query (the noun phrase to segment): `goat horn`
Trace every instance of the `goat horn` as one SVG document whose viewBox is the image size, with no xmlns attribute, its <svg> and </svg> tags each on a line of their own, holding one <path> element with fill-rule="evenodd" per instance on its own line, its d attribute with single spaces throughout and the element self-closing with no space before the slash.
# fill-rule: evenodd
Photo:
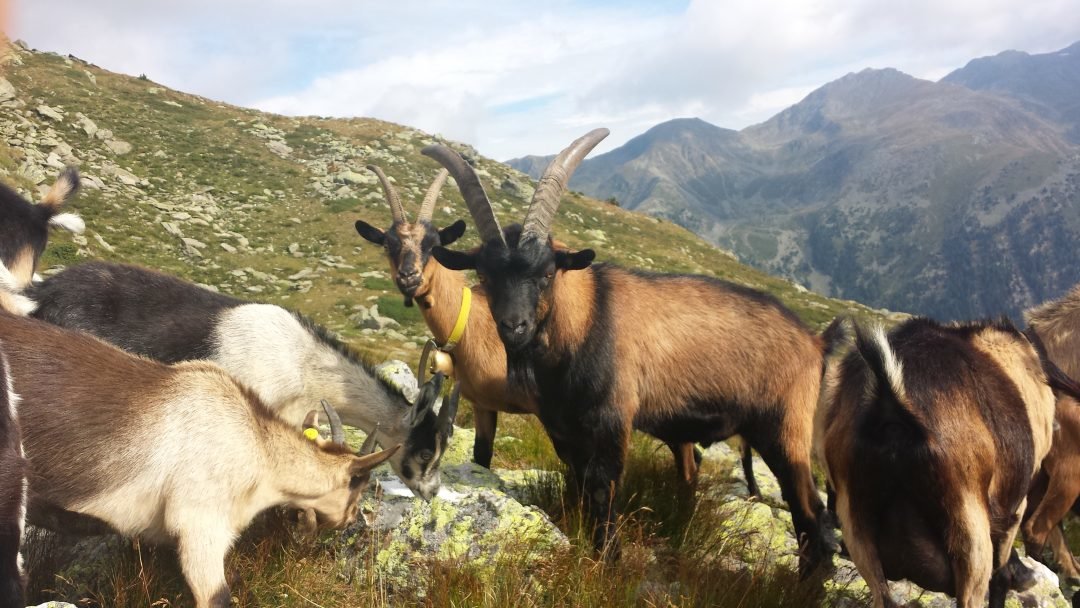
<svg viewBox="0 0 1080 608">
<path fill-rule="evenodd" d="M 442 188 L 448 176 L 448 172 L 444 167 L 438 174 L 428 190 L 423 201 L 417 217 L 417 221 L 430 221 L 433 214 L 434 208 Z"/>
<path fill-rule="evenodd" d="M 539 181 L 523 224 L 521 241 L 525 240 L 527 234 L 539 239 L 546 239 L 550 232 L 550 226 L 560 203 L 563 194 L 573 173 L 588 153 L 609 134 L 609 129 L 599 128 L 593 130 L 576 140 L 566 148 L 552 161 Z"/>
<path fill-rule="evenodd" d="M 395 223 L 406 223 L 405 215 L 400 198 L 396 190 L 380 167 L 373 165 L 367 165 L 366 168 L 376 174 L 379 179 L 383 189 L 385 197 L 391 209 L 392 216 Z"/>
<path fill-rule="evenodd" d="M 505 246 L 503 235 L 488 198 L 479 179 L 474 170 L 457 152 L 443 145 L 432 145 L 424 148 L 421 153 L 435 160 L 445 167 L 454 178 L 474 220 L 481 238 L 484 243 L 494 240 Z"/>
<path fill-rule="evenodd" d="M 333 443 L 345 445 L 345 434 L 341 418 L 336 411 L 327 400 L 321 400 L 321 405 L 328 417 L 331 431 L 331 439 Z"/>
<path fill-rule="evenodd" d="M 437 423 L 437 427 L 439 431 L 446 439 L 453 435 L 453 424 L 457 413 L 460 394 L 460 382 L 455 382 L 454 386 L 447 400 L 443 405 L 438 415 Z"/>
<path fill-rule="evenodd" d="M 361 456 L 367 455 L 373 453 L 376 446 L 376 438 L 380 425 L 377 423 L 375 427 L 367 437 L 366 437 L 357 454 Z"/>
</svg>

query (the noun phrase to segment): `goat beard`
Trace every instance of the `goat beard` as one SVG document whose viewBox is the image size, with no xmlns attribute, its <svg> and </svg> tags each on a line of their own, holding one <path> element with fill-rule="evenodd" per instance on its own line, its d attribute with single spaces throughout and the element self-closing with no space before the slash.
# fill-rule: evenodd
<svg viewBox="0 0 1080 608">
<path fill-rule="evenodd" d="M 537 395 L 539 391 L 539 385 L 536 375 L 535 363 L 536 357 L 540 354 L 534 343 L 514 351 L 507 350 L 507 378 L 511 389 L 525 395 Z"/>
</svg>

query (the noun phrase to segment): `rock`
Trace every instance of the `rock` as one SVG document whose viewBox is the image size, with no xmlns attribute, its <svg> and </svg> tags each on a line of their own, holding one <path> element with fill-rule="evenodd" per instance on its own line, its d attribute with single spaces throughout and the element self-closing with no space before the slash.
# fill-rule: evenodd
<svg viewBox="0 0 1080 608">
<path fill-rule="evenodd" d="M 290 280 L 296 281 L 313 275 L 315 274 L 313 270 L 309 268 L 304 268 L 296 273 L 287 277 Z"/>
<path fill-rule="evenodd" d="M 98 233 L 94 232 L 92 235 L 96 242 L 104 249 L 109 252 L 115 252 L 115 248 L 105 241 Z"/>
<path fill-rule="evenodd" d="M 57 109 L 44 105 L 39 105 L 35 110 L 40 116 L 59 122 L 63 122 L 63 114 Z"/>
<path fill-rule="evenodd" d="M 15 98 L 16 94 L 16 91 L 14 87 L 7 79 L 0 77 L 0 102 L 8 101 Z"/>
<path fill-rule="evenodd" d="M 292 155 L 293 149 L 283 142 L 275 140 L 269 140 L 266 144 L 272 153 L 281 157 L 286 158 Z"/>
<path fill-rule="evenodd" d="M 159 149 L 159 150 L 155 151 L 155 152 L 152 156 L 156 158 L 165 158 L 168 156 L 167 155 L 164 151 Z"/>
<path fill-rule="evenodd" d="M 372 174 L 360 173 L 348 170 L 337 173 L 333 177 L 333 182 L 354 185 L 372 185 L 377 183 L 378 178 Z"/>
<path fill-rule="evenodd" d="M 84 174 L 80 174 L 80 185 L 84 188 L 99 190 L 104 189 L 104 184 L 100 179 L 95 176 Z"/>
<path fill-rule="evenodd" d="M 205 243 L 189 237 L 182 237 L 181 240 L 187 253 L 194 256 L 201 257 L 202 255 L 200 250 L 208 247 Z"/>
<path fill-rule="evenodd" d="M 377 304 L 373 304 L 368 312 L 367 317 L 358 323 L 359 327 L 371 329 L 378 331 L 385 330 L 392 327 L 400 327 L 400 323 L 391 318 L 380 315 L 378 309 Z"/>
<path fill-rule="evenodd" d="M 171 235 L 179 238 L 183 238 L 183 234 L 181 230 L 177 224 L 173 222 L 161 222 L 162 227 L 166 230 L 167 233 Z"/>
<path fill-rule="evenodd" d="M 98 128 L 95 122 L 81 113 L 76 113 L 76 117 L 79 127 L 90 137 L 94 137 L 98 130 Z"/>
<path fill-rule="evenodd" d="M 101 168 L 102 172 L 114 176 L 117 180 L 126 185 L 133 186 L 137 185 L 142 181 L 139 177 L 128 171 L 114 164 L 104 162 Z"/>
<path fill-rule="evenodd" d="M 76 605 L 64 602 L 51 601 L 28 608 L 78 608 Z"/>
<path fill-rule="evenodd" d="M 179 221 L 183 221 L 190 220 L 192 217 L 190 213 L 184 212 L 176 212 L 169 214 L 172 218 Z"/>
<path fill-rule="evenodd" d="M 100 140 L 107 141 L 113 139 L 113 131 L 106 129 L 98 129 L 95 134 L 95 137 Z"/>
<path fill-rule="evenodd" d="M 584 234 L 588 237 L 594 242 L 605 243 L 607 242 L 607 238 L 606 234 L 601 230 L 595 229 L 584 230 Z"/>
<path fill-rule="evenodd" d="M 120 140 L 108 140 L 103 143 L 111 152 L 117 155 L 122 155 L 132 152 L 133 147 L 130 143 Z"/>
<path fill-rule="evenodd" d="M 303 257 L 303 253 L 300 251 L 300 247 L 298 243 L 294 242 L 289 244 L 287 249 L 290 254 L 294 257 L 299 258 Z"/>
<path fill-rule="evenodd" d="M 221 248 L 227 252 L 229 253 L 233 253 L 233 254 L 237 253 L 237 249 L 231 245 L 223 242 L 224 243 L 220 243 Z"/>
</svg>

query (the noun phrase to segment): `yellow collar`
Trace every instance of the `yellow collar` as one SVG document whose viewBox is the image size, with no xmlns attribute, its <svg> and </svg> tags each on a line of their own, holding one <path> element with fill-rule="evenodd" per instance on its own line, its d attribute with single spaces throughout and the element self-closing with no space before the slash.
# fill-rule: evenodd
<svg viewBox="0 0 1080 608">
<path fill-rule="evenodd" d="M 449 351 L 453 349 L 464 335 L 471 308 L 472 293 L 470 288 L 465 286 L 462 292 L 462 301 L 456 321 L 452 331 L 447 341 L 440 349 L 444 351 Z"/>
</svg>

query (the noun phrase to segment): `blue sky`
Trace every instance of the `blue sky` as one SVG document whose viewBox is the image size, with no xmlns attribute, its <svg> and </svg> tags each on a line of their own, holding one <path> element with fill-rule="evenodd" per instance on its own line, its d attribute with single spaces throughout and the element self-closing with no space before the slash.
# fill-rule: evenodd
<svg viewBox="0 0 1080 608">
<path fill-rule="evenodd" d="M 613 133 L 600 150 L 613 148 L 657 123 L 677 117 L 697 116 L 723 127 L 740 128 L 764 120 L 826 82 L 865 67 L 894 67 L 921 78 L 937 79 L 973 58 L 1012 48 L 1034 52 L 1053 51 L 1080 39 L 1080 15 L 1073 0 L 917 0 L 887 4 L 878 0 L 686 0 L 649 2 L 642 0 L 454 1 L 276 0 L 12 0 L 10 34 L 36 48 L 72 54 L 114 71 L 142 75 L 171 87 L 236 104 L 289 114 L 377 117 L 467 142 L 493 158 L 552 153 L 588 129 L 606 125 Z"/>
</svg>

